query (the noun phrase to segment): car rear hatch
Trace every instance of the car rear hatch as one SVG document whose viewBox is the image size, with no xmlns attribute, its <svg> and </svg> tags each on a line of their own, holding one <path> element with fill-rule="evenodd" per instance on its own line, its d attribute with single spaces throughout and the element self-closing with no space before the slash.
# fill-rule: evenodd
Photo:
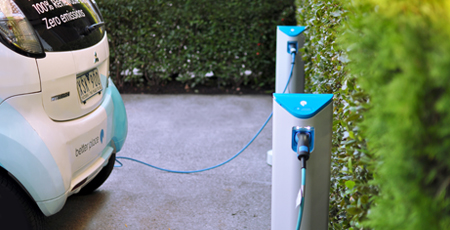
<svg viewBox="0 0 450 230">
<path fill-rule="evenodd" d="M 106 34 L 102 17 L 98 10 L 94 0 L 39 0 L 35 1 L 25 0 L 15 0 L 35 31 L 45 51 L 45 57 L 36 59 L 41 80 L 43 105 L 48 116 L 54 120 L 61 121 L 72 120 L 90 113 L 101 104 L 103 97 L 103 92 L 107 84 L 109 52 Z"/>
</svg>

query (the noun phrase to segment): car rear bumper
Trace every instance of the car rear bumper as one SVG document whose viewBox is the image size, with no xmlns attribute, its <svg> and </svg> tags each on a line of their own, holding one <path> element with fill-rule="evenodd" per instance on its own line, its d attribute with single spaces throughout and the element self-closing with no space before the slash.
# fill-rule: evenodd
<svg viewBox="0 0 450 230">
<path fill-rule="evenodd" d="M 4 168 L 18 180 L 36 202 L 44 214 L 48 216 L 57 213 L 63 206 L 68 196 L 78 192 L 81 188 L 94 178 L 107 163 L 111 153 L 121 150 L 127 135 L 127 119 L 124 105 L 119 93 L 110 79 L 103 101 L 100 106 L 90 113 L 78 119 L 62 122 L 51 120 L 47 115 L 42 106 L 41 93 L 18 96 L 11 98 L 0 104 L 0 144 L 5 147 L 0 155 L 0 166 Z"/>
</svg>

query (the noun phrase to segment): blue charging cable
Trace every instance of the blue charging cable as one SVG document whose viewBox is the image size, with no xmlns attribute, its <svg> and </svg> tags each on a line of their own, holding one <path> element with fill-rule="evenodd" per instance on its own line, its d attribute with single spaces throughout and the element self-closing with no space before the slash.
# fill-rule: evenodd
<svg viewBox="0 0 450 230">
<path fill-rule="evenodd" d="M 300 230 L 302 218 L 304 206 L 304 192 L 306 176 L 306 168 L 302 168 L 301 170 L 302 176 L 301 189 L 303 189 L 302 194 L 300 206 L 298 217 L 297 223 L 296 230 Z"/>
<path fill-rule="evenodd" d="M 116 160 L 119 164 L 120 165 L 116 165 L 113 167 L 122 167 L 123 163 L 118 160 L 119 159 L 130 160 L 159 170 L 174 173 L 186 174 L 195 173 L 201 172 L 217 168 L 231 161 L 241 154 L 259 135 L 261 132 L 266 126 L 272 117 L 273 115 L 273 111 L 266 120 L 262 126 L 253 138 L 237 153 L 233 156 L 227 160 L 221 163 L 214 166 L 202 169 L 189 171 L 184 171 L 172 170 L 159 167 L 150 164 L 133 158 L 128 157 L 118 156 L 117 155 Z M 283 91 L 284 94 L 286 91 L 292 77 L 295 63 L 296 49 L 291 49 L 291 55 L 292 57 L 290 74 L 286 85 Z"/>
<path fill-rule="evenodd" d="M 217 165 L 210 167 L 198 170 L 186 171 L 182 171 L 166 169 L 159 167 L 143 162 L 139 160 L 128 157 L 121 157 L 123 156 L 116 157 L 116 161 L 120 164 L 119 166 L 115 165 L 115 167 L 122 167 L 123 165 L 118 159 L 124 159 L 140 163 L 153 168 L 164 171 L 174 173 L 179 173 L 183 174 L 196 173 L 205 171 L 213 169 L 221 166 L 229 162 L 241 154 L 257 137 L 265 127 L 271 118 L 273 114 L 272 112 L 263 125 L 252 139 L 237 153 L 233 156 L 227 160 Z"/>
<path fill-rule="evenodd" d="M 310 157 L 310 152 L 311 134 L 298 131 L 295 136 L 297 143 L 297 157 L 301 164 L 301 181 L 300 194 L 301 196 L 300 205 L 296 229 L 299 230 L 301 226 L 302 216 L 303 215 L 305 191 L 306 171 L 306 163 L 307 161 Z"/>
</svg>

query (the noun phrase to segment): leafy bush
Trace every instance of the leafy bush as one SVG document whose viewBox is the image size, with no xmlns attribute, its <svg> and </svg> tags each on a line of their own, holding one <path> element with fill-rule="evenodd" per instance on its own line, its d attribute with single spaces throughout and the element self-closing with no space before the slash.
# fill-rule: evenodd
<svg viewBox="0 0 450 230">
<path fill-rule="evenodd" d="M 371 1 L 346 1 L 342 4 L 338 1 L 323 2 L 314 0 L 299 1 L 299 23 L 308 26 L 304 55 L 309 91 L 316 93 L 335 93 L 335 113 L 330 214 L 330 229 L 372 228 L 377 229 L 450 229 L 450 161 L 447 157 L 450 146 L 447 141 L 450 131 L 449 85 L 450 67 L 450 38 L 449 17 L 450 4 L 445 1 L 432 0 L 416 2 L 398 0 L 394 1 L 375 0 Z"/>
<path fill-rule="evenodd" d="M 307 26 L 305 33 L 306 40 L 302 53 L 305 63 L 306 91 L 310 93 L 334 93 L 334 112 L 332 161 L 331 176 L 329 225 L 330 229 L 344 229 L 361 228 L 360 222 L 366 218 L 371 202 L 371 197 L 377 193 L 376 187 L 369 184 L 373 177 L 368 168 L 374 157 L 367 151 L 365 139 L 359 131 L 359 124 L 363 119 L 362 115 L 367 108 L 366 95 L 356 83 L 356 79 L 346 72 L 348 60 L 346 52 L 339 46 L 337 40 L 341 35 L 342 22 L 348 14 L 347 9 L 337 0 L 325 1 L 315 0 L 298 0 L 298 19 L 299 25 Z"/>
<path fill-rule="evenodd" d="M 111 50 L 111 74 L 120 88 L 126 82 L 137 84 L 149 83 L 159 85 L 173 78 L 191 86 L 206 83 L 210 78 L 204 76 L 214 74 L 219 86 L 228 85 L 236 86 L 249 84 L 255 87 L 274 86 L 276 24 L 283 24 L 296 25 L 293 1 L 274 0 L 235 0 L 231 1 L 187 0 L 155 1 L 135 0 L 97 0 L 107 24 Z M 132 72 L 133 69 L 139 69 L 143 75 L 125 75 L 124 71 Z"/>
<path fill-rule="evenodd" d="M 369 149 L 374 152 L 377 160 L 375 165 L 376 175 L 374 182 L 380 189 L 380 194 L 371 208 L 367 225 L 376 229 L 450 229 L 450 162 L 449 158 L 450 146 L 449 138 L 450 130 L 450 83 L 449 79 L 450 73 L 450 3 L 444 0 L 408 1 L 398 0 L 392 1 L 375 0 L 371 1 L 354 1 L 347 6 L 353 12 L 350 16 L 344 39 L 349 46 L 350 73 L 356 75 L 361 86 L 370 96 L 370 108 L 365 114 L 364 129 L 369 141 Z"/>
</svg>

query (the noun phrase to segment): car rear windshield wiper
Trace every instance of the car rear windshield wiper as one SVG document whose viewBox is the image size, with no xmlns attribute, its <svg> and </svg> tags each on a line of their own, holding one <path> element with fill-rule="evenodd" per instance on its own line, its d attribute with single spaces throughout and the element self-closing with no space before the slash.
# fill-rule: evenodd
<svg viewBox="0 0 450 230">
<path fill-rule="evenodd" d="M 86 26 L 81 34 L 83 35 L 87 35 L 91 33 L 93 31 L 99 27 L 103 26 L 106 24 L 103 22 L 98 22 L 100 23 L 93 24 L 89 26 Z"/>
</svg>

